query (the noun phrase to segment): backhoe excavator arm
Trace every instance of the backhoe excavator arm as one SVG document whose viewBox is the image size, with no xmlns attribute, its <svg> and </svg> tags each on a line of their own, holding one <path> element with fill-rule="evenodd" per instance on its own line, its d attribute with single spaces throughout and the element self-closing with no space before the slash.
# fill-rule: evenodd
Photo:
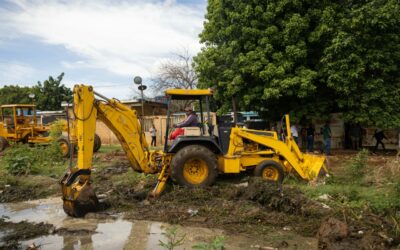
<svg viewBox="0 0 400 250">
<path fill-rule="evenodd" d="M 95 131 L 97 118 L 103 122 L 116 135 L 124 150 L 130 162 L 133 169 L 138 172 L 151 173 L 161 172 L 165 174 L 165 170 L 161 169 L 162 153 L 154 151 L 149 151 L 147 143 L 136 113 L 137 112 L 122 104 L 117 99 L 109 99 L 93 91 L 92 86 L 79 85 L 74 86 L 74 105 L 73 109 L 75 118 L 76 135 L 78 150 L 76 166 L 68 170 L 61 180 L 62 192 L 64 204 L 64 211 L 71 216 L 78 217 L 82 216 L 88 212 L 96 210 L 98 205 L 97 199 L 90 185 L 91 184 L 90 177 L 91 172 Z M 167 177 L 161 175 L 159 179 L 164 180 L 163 185 Z M 95 95 L 100 96 L 103 100 L 95 99 Z M 163 190 L 155 190 L 156 194 Z"/>
</svg>

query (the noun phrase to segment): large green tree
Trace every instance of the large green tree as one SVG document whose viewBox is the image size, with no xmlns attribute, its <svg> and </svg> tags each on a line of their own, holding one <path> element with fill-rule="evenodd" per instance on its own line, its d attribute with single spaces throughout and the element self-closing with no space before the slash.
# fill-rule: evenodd
<svg viewBox="0 0 400 250">
<path fill-rule="evenodd" d="M 36 86 L 28 87 L 21 87 L 17 85 L 11 85 L 0 88 L 0 104 L 27 104 L 32 103 L 33 100 L 29 98 L 29 94 L 35 94 L 35 98 L 34 100 L 39 110 L 44 110 L 48 111 L 57 110 L 61 110 L 61 103 L 64 101 L 72 101 L 72 91 L 63 84 L 61 82 L 64 76 L 64 73 L 62 73 L 55 79 L 50 76 L 49 79 L 44 81 L 43 83 L 39 81 Z"/>
<path fill-rule="evenodd" d="M 290 112 L 298 118 L 326 117 L 330 112 L 342 112 L 345 120 L 386 127 L 400 126 L 400 3 L 396 0 L 346 1 L 278 0 L 259 1 L 209 0 L 204 30 L 200 35 L 201 41 L 205 46 L 195 58 L 200 87 L 214 87 L 223 111 L 230 107 L 230 97 L 234 95 L 242 109 L 258 110 L 268 118 L 276 119 L 284 113 Z"/>
<path fill-rule="evenodd" d="M 17 85 L 7 85 L 1 88 L 0 89 L 0 105 L 7 104 L 27 104 L 32 103 L 32 101 L 29 97 L 29 93 L 33 93 L 31 88 L 29 87 L 21 87 Z"/>
<path fill-rule="evenodd" d="M 42 83 L 39 81 L 37 85 L 33 87 L 36 95 L 38 109 L 51 111 L 54 110 L 58 110 L 62 109 L 60 104 L 64 101 L 68 101 L 68 102 L 72 100 L 72 91 L 63 84 L 61 82 L 64 76 L 64 73 L 61 73 L 55 80 L 51 75 L 48 80 L 46 80 Z"/>
</svg>

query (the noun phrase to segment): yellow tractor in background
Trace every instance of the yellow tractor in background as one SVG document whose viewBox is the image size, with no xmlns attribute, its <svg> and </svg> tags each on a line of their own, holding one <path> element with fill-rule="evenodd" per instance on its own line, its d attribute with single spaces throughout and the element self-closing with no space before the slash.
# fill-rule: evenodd
<svg viewBox="0 0 400 250">
<path fill-rule="evenodd" d="M 164 189 L 169 178 L 181 185 L 192 187 L 203 187 L 211 185 L 215 182 L 219 173 L 230 174 L 237 174 L 244 171 L 253 170 L 255 175 L 260 176 L 267 181 L 275 182 L 280 184 L 288 173 L 292 172 L 305 180 L 312 180 L 318 177 L 320 173 L 326 171 L 325 162 L 325 157 L 316 155 L 301 153 L 290 133 L 290 126 L 289 115 L 285 116 L 286 137 L 284 141 L 279 140 L 276 132 L 255 130 L 229 126 L 220 126 L 214 123 L 210 114 L 210 98 L 212 98 L 212 91 L 204 89 L 190 90 L 175 89 L 167 90 L 168 108 L 166 138 L 163 150 L 150 150 L 145 138 L 143 129 L 137 115 L 136 111 L 122 104 L 116 99 L 110 99 L 94 91 L 91 86 L 81 85 L 75 85 L 73 92 L 74 96 L 74 111 L 76 122 L 76 134 L 78 149 L 76 165 L 71 167 L 61 179 L 63 206 L 65 212 L 71 216 L 80 217 L 91 211 L 97 211 L 98 201 L 92 188 L 90 180 L 95 133 L 96 119 L 100 120 L 114 132 L 121 144 L 134 171 L 150 174 L 158 174 L 158 182 L 151 194 L 158 197 Z M 198 127 L 184 128 L 184 134 L 171 141 L 167 140 L 172 129 L 170 107 L 173 100 L 189 100 L 197 102 L 199 117 L 201 121 Z M 203 111 L 204 105 L 206 110 L 206 117 Z"/>
<path fill-rule="evenodd" d="M 31 104 L 11 104 L 7 105 L 0 105 L 0 152 L 9 146 L 9 142 L 16 142 L 37 144 L 38 143 L 48 143 L 52 140 L 48 136 L 49 128 L 42 125 L 38 124 L 36 113 L 36 109 L 35 105 Z"/>
<path fill-rule="evenodd" d="M 53 139 L 49 135 L 52 126 L 57 126 L 58 121 L 52 124 L 46 126 L 38 123 L 38 119 L 36 111 L 36 106 L 33 104 L 8 104 L 0 106 L 0 152 L 4 151 L 9 146 L 10 142 L 36 144 L 49 144 Z M 66 157 L 70 156 L 71 150 L 75 150 L 76 140 L 75 120 L 70 113 L 68 121 L 63 119 L 59 120 L 61 123 L 62 136 L 58 140 L 62 155 Z M 96 152 L 100 149 L 101 145 L 100 137 L 96 134 L 95 137 L 95 141 L 94 152 Z"/>
</svg>

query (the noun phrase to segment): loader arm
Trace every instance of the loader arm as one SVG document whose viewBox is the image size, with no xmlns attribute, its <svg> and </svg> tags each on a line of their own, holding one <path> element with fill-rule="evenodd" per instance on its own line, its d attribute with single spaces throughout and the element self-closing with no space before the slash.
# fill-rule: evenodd
<svg viewBox="0 0 400 250">
<path fill-rule="evenodd" d="M 78 150 L 76 166 L 69 169 L 60 181 L 62 188 L 62 194 L 64 211 L 71 216 L 78 217 L 82 216 L 88 212 L 97 210 L 98 205 L 98 201 L 91 187 L 90 175 L 91 173 L 96 120 L 98 118 L 116 135 L 124 150 L 130 162 L 133 169 L 138 172 L 150 173 L 154 173 L 158 171 L 156 164 L 157 152 L 148 150 L 148 145 L 146 141 L 139 121 L 136 112 L 125 106 L 115 99 L 109 99 L 99 94 L 94 92 L 92 86 L 79 85 L 75 85 L 74 90 L 74 104 L 73 108 L 75 119 L 76 135 Z M 95 95 L 100 96 L 103 100 L 95 99 Z"/>
</svg>

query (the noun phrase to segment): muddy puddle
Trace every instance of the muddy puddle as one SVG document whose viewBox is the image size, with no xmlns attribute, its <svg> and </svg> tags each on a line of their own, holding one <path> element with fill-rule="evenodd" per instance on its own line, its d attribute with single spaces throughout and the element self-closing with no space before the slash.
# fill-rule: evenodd
<svg viewBox="0 0 400 250">
<path fill-rule="evenodd" d="M 40 249 L 153 249 L 166 249 L 159 245 L 161 241 L 167 243 L 168 241 L 166 232 L 170 229 L 176 227 L 177 240 L 184 237 L 183 244 L 173 249 L 190 249 L 194 246 L 203 243 L 211 243 L 218 236 L 223 236 L 225 240 L 224 245 L 225 249 L 274 249 L 272 243 L 286 249 L 317 249 L 317 239 L 290 235 L 286 232 L 268 232 L 275 241 L 266 241 L 252 235 L 242 234 L 228 234 L 225 230 L 211 228 L 180 226 L 175 226 L 165 223 L 140 220 L 129 220 L 123 219 L 123 214 L 92 214 L 83 219 L 67 217 L 63 212 L 61 198 L 52 198 L 16 203 L 0 203 L 0 216 L 8 223 L 17 225 L 26 221 L 34 226 L 30 230 L 34 230 L 37 222 L 51 227 L 47 232 L 40 235 L 36 235 L 32 238 L 22 236 L 27 233 L 22 231 L 17 239 L 18 248 L 25 249 L 29 246 L 40 246 Z M 11 231 L 18 230 L 11 227 L 6 228 L 0 228 L 0 246 L 7 246 L 4 240 Z"/>
</svg>

